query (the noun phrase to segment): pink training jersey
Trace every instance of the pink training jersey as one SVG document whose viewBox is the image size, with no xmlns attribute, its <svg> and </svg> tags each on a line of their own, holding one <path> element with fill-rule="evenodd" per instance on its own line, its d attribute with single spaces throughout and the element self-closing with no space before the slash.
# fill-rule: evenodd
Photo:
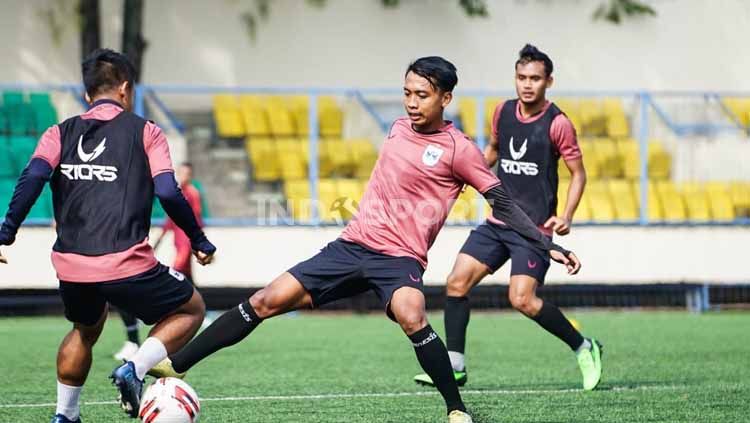
<svg viewBox="0 0 750 423">
<path fill-rule="evenodd" d="M 52 252 L 51 261 L 57 273 L 58 279 L 69 282 L 98 282 L 122 279 L 137 275 L 153 268 L 157 263 L 153 250 L 149 244 L 147 238 L 125 251 L 98 256 L 87 256 L 71 253 Z M 166 138 L 159 127 L 150 121 L 144 127 L 143 141 L 149 164 L 152 177 L 165 172 L 172 172 L 173 168 Z M 54 170 L 59 165 L 61 153 L 61 136 L 59 127 L 56 125 L 49 128 L 42 136 L 32 157 L 45 160 Z M 112 120 L 124 110 L 120 107 L 110 103 L 103 103 L 81 115 L 82 119 Z"/>
<path fill-rule="evenodd" d="M 555 117 L 550 126 L 549 137 L 552 142 L 555 149 L 563 160 L 568 161 L 578 159 L 582 157 L 582 153 L 578 144 L 576 131 L 574 126 L 568 117 L 561 113 Z M 520 100 L 515 111 L 518 121 L 526 124 L 535 122 L 543 116 L 551 105 L 551 101 L 546 101 L 545 105 L 539 113 L 529 117 L 522 117 L 520 109 Z M 500 139 L 497 125 L 499 117 L 505 102 L 500 102 L 496 107 L 494 111 L 491 126 L 492 134 L 496 139 Z M 551 237 L 554 234 L 552 229 L 541 226 L 539 228 L 541 232 Z M 506 225 L 502 221 L 490 215 L 487 220 L 495 224 Z"/>
<path fill-rule="evenodd" d="M 424 134 L 414 131 L 408 118 L 402 118 L 395 121 L 383 146 L 364 195 L 359 205 L 358 213 L 343 231 L 342 238 L 386 255 L 411 257 L 419 261 L 424 268 L 427 264 L 427 253 L 444 223 L 452 206 L 465 183 L 470 185 L 483 194 L 501 182 L 488 168 L 478 147 L 465 135 L 448 122 L 436 133 Z"/>
</svg>

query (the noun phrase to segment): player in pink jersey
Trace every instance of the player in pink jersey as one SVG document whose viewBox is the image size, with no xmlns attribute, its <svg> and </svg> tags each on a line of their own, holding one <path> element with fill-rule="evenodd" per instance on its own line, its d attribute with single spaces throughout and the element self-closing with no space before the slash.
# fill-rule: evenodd
<svg viewBox="0 0 750 423">
<path fill-rule="evenodd" d="M 562 236 L 570 232 L 570 222 L 581 198 L 586 180 L 586 175 L 573 124 L 557 106 L 546 99 L 546 91 L 552 84 L 553 63 L 549 57 L 533 46 L 527 44 L 521 51 L 515 66 L 516 87 L 518 98 L 500 103 L 496 108 L 492 121 L 491 139 L 484 152 L 489 167 L 498 162 L 497 175 L 510 195 L 538 226 L 540 232 L 551 238 L 553 231 Z M 583 389 L 592 390 L 600 383 L 602 369 L 602 347 L 596 340 L 584 338 L 555 305 L 538 297 L 536 293 L 537 287 L 543 285 L 549 266 L 548 255 L 507 228 L 503 221 L 489 217 L 487 221 L 472 231 L 457 257 L 452 271 L 447 280 L 447 294 L 445 312 L 446 342 L 457 382 L 462 386 L 468 380 L 464 359 L 466 333 L 470 315 L 469 291 L 487 275 L 495 272 L 510 259 L 511 263 L 508 297 L 513 307 L 569 346 L 575 353 L 583 378 Z M 566 203 L 561 215 L 557 216 L 558 163 L 561 158 L 572 175 Z M 422 374 L 415 377 L 417 383 L 431 385 L 430 376 Z"/>
<path fill-rule="evenodd" d="M 418 60 L 409 66 L 405 76 L 404 103 L 408 116 L 395 121 L 384 144 L 357 214 L 338 239 L 328 244 L 315 256 L 294 266 L 251 297 L 220 317 L 192 342 L 171 357 L 174 372 L 182 373 L 210 354 L 243 340 L 265 319 L 294 310 L 314 307 L 371 290 L 378 295 L 388 316 L 399 324 L 412 343 L 420 365 L 432 378 L 445 401 L 450 423 L 471 422 L 454 380 L 446 347 L 427 322 L 421 276 L 427 263 L 427 253 L 444 222 L 450 208 L 465 183 L 471 185 L 493 202 L 493 213 L 513 228 L 517 229 L 545 251 L 554 248 L 553 257 L 574 269 L 580 265 L 572 254 L 553 244 L 539 232 L 529 218 L 509 199 L 496 176 L 490 172 L 478 148 L 449 122 L 443 121 L 443 110 L 452 100 L 452 91 L 457 82 L 455 66 L 440 57 L 426 57 Z"/>
</svg>

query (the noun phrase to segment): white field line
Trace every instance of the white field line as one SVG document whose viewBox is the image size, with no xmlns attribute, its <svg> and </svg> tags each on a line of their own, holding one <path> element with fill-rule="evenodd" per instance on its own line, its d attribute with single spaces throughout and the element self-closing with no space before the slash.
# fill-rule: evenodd
<svg viewBox="0 0 750 423">
<path fill-rule="evenodd" d="M 342 399 L 412 397 L 435 396 L 440 394 L 436 391 L 416 391 L 412 392 L 382 393 L 341 393 L 323 394 L 289 395 L 244 396 L 201 398 L 200 402 L 231 401 L 286 401 L 309 400 Z M 499 389 L 497 390 L 462 390 L 461 395 L 528 395 L 582 393 L 582 389 L 522 389 L 518 390 L 508 389 Z M 648 386 L 616 387 L 600 391 L 607 392 L 647 391 L 668 390 L 678 390 L 686 387 L 682 385 L 646 385 Z M 18 403 L 16 404 L 0 404 L 0 409 L 19 408 L 31 408 L 54 407 L 56 403 Z M 115 401 L 92 401 L 82 403 L 83 406 L 110 405 L 119 403 Z"/>
</svg>

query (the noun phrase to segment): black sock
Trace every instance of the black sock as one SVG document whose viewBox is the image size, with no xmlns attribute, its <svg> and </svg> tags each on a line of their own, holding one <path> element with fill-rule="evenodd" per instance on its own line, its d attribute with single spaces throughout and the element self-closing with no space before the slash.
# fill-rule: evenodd
<svg viewBox="0 0 750 423">
<path fill-rule="evenodd" d="M 426 327 L 409 336 L 413 344 L 419 362 L 424 371 L 428 374 L 443 397 L 446 403 L 447 407 L 449 413 L 455 410 L 466 411 L 465 407 L 460 396 L 446 348 L 442 341 L 428 324 Z"/>
<path fill-rule="evenodd" d="M 465 350 L 465 343 L 467 328 L 470 317 L 470 306 L 468 297 L 454 297 L 448 296 L 446 300 L 444 316 L 444 321 L 446 333 L 446 338 L 447 350 L 461 353 L 463 354 Z"/>
<path fill-rule="evenodd" d="M 249 335 L 262 321 L 256 314 L 248 300 L 234 308 L 224 313 L 187 345 L 170 357 L 175 371 L 182 374 L 204 358 L 223 348 L 236 344 Z"/>
<path fill-rule="evenodd" d="M 540 326 L 560 339 L 568 345 L 574 351 L 578 349 L 585 340 L 582 336 L 571 324 L 558 308 L 552 304 L 544 301 L 541 309 L 538 315 L 533 318 Z"/>
<path fill-rule="evenodd" d="M 124 324 L 126 330 L 128 341 L 132 342 L 136 344 L 140 345 L 139 338 L 139 331 L 138 322 L 135 316 L 131 314 L 124 311 L 119 311 Z"/>
</svg>

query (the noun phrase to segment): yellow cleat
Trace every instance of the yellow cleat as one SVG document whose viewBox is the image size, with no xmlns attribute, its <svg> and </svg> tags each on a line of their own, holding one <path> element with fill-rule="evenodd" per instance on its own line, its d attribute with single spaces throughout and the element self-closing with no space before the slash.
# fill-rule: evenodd
<svg viewBox="0 0 750 423">
<path fill-rule="evenodd" d="M 453 410 L 448 416 L 448 423 L 473 423 L 471 416 L 465 412 L 457 410 Z"/>
<path fill-rule="evenodd" d="M 186 373 L 178 373 L 173 369 L 171 360 L 168 358 L 166 358 L 160 362 L 147 372 L 147 374 L 156 378 L 171 377 L 182 379 L 185 377 Z"/>
</svg>

